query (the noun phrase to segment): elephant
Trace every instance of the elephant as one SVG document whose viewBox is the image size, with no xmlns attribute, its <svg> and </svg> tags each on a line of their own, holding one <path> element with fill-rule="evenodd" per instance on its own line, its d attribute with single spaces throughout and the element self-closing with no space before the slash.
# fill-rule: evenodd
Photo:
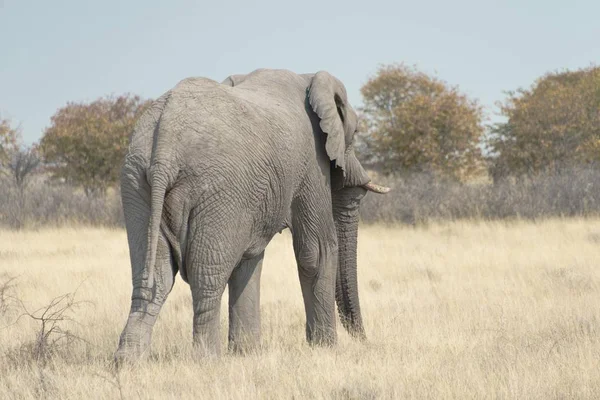
<svg viewBox="0 0 600 400">
<path fill-rule="evenodd" d="M 232 75 L 220 83 L 207 78 L 197 77 L 185 79 L 152 103 L 135 124 L 121 171 L 121 192 L 130 257 L 133 289 L 129 314 L 115 354 L 116 361 L 138 360 L 147 354 L 155 321 L 172 287 L 177 271 L 190 286 L 193 304 L 193 347 L 203 356 L 218 356 L 221 352 L 219 325 L 220 301 L 227 285 L 229 290 L 229 347 L 239 351 L 255 348 L 260 341 L 260 277 L 265 248 L 275 234 L 287 228 L 291 231 L 306 316 L 306 338 L 310 344 L 333 345 L 336 341 L 336 301 L 343 325 L 354 337 L 365 338 L 357 287 L 357 236 L 359 204 L 367 192 L 386 193 L 390 189 L 373 183 L 357 159 L 353 149 L 354 136 L 357 129 L 357 114 L 348 103 L 345 86 L 325 70 L 310 74 L 297 74 L 287 70 L 258 69 L 246 75 Z"/>
</svg>

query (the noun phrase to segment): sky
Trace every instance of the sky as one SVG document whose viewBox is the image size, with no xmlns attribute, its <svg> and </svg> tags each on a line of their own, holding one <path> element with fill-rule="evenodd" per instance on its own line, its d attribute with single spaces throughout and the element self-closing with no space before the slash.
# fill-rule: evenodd
<svg viewBox="0 0 600 400">
<path fill-rule="evenodd" d="M 101 96 L 128 92 L 155 99 L 187 76 L 204 76 L 220 81 L 231 74 L 246 73 L 258 68 L 283 68 L 302 73 L 326 70 L 338 77 L 346 86 L 351 104 L 361 105 L 360 88 L 382 64 L 401 63 L 411 65 L 459 87 L 462 92 L 479 100 L 492 120 L 498 118 L 495 104 L 504 99 L 506 91 L 529 86 L 539 77 L 547 72 L 585 67 L 600 61 L 600 0 L 455 0 L 451 1 L 433 0 L 292 1 L 278 0 L 259 1 L 109 0 L 96 1 L 68 0 L 0 0 L 0 117 L 12 119 L 14 125 L 20 125 L 26 144 L 39 140 L 56 110 L 70 101 L 91 101 Z"/>
</svg>

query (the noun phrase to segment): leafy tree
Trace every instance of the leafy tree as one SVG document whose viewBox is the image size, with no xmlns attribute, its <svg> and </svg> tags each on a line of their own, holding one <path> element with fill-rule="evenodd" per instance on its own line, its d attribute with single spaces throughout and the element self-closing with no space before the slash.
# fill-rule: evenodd
<svg viewBox="0 0 600 400">
<path fill-rule="evenodd" d="M 368 134 L 363 140 L 361 154 L 365 154 L 365 147 L 373 158 L 380 162 L 385 172 L 428 172 L 440 177 L 463 181 L 480 171 L 482 164 L 482 156 L 479 146 L 484 130 L 482 123 L 483 116 L 482 109 L 476 101 L 469 99 L 457 89 L 434 77 L 402 64 L 381 66 L 376 74 L 361 89 L 364 101 L 362 115 Z"/>
<path fill-rule="evenodd" d="M 97 192 L 103 192 L 118 180 L 119 170 L 128 145 L 128 138 L 137 119 L 150 103 L 149 99 L 145 101 L 137 96 L 123 95 L 118 97 L 108 97 L 100 98 L 90 103 L 78 103 L 72 102 L 57 111 L 51 119 L 51 126 L 45 130 L 40 146 L 43 156 L 54 176 L 72 184 L 81 185 L 87 195 Z"/>
<path fill-rule="evenodd" d="M 492 162 L 492 173 L 496 178 L 508 175 L 532 175 L 543 171 L 555 173 L 577 165 L 597 165 L 600 161 L 600 67 L 592 67 L 571 71 L 566 71 L 547 74 L 535 81 L 531 88 L 509 92 L 507 100 L 501 106 L 501 111 L 508 121 L 493 126 L 488 144 L 493 153 Z"/>
</svg>

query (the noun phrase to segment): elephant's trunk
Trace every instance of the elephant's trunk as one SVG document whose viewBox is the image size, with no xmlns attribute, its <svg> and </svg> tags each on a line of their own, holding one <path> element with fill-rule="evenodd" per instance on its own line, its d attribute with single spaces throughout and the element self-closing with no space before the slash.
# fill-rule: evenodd
<svg viewBox="0 0 600 400">
<path fill-rule="evenodd" d="M 338 258 L 339 262 L 336 281 L 336 301 L 342 324 L 347 331 L 353 336 L 362 339 L 366 338 L 361 312 L 358 293 L 357 272 L 357 241 L 360 199 L 353 198 L 342 194 L 346 190 L 342 190 L 334 199 L 333 205 L 334 217 L 338 239 Z"/>
</svg>

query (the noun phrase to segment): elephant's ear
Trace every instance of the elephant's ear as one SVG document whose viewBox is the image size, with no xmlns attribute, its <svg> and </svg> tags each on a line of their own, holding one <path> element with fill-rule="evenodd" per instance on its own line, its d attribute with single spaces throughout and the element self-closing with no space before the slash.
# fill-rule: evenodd
<svg viewBox="0 0 600 400">
<path fill-rule="evenodd" d="M 221 82 L 222 84 L 233 87 L 238 85 L 242 82 L 243 82 L 246 76 L 247 75 L 242 74 L 238 74 L 236 75 L 231 75 Z"/>
<path fill-rule="evenodd" d="M 346 135 L 344 121 L 346 114 L 347 95 L 343 84 L 337 79 L 325 71 L 319 71 L 313 76 L 308 92 L 308 97 L 310 105 L 320 119 L 320 128 L 327 135 L 326 142 L 326 151 L 330 159 L 335 162 L 335 166 L 342 168 L 345 172 Z"/>
</svg>

